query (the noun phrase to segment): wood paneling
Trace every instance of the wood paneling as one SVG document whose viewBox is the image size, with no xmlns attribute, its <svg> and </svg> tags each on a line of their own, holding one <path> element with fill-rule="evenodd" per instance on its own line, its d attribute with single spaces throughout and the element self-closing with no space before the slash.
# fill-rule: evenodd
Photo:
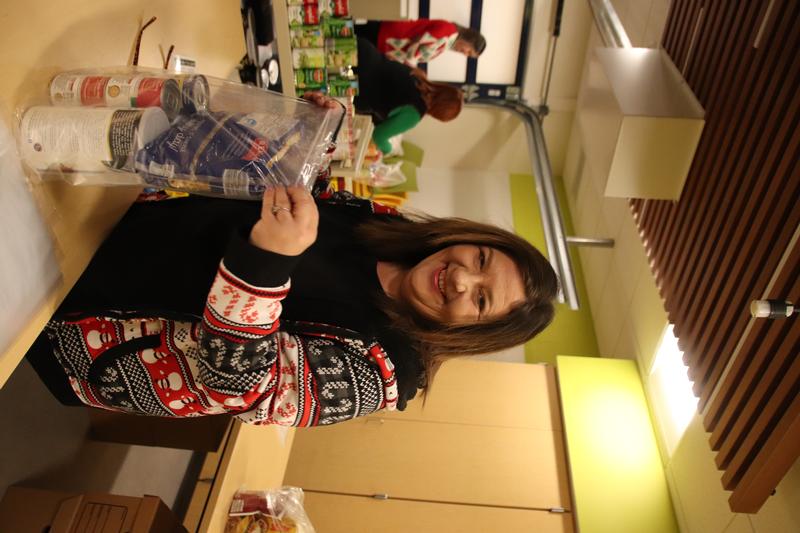
<svg viewBox="0 0 800 533">
<path fill-rule="evenodd" d="M 756 512 L 800 454 L 798 397 L 800 393 L 798 320 L 752 320 L 749 315 L 749 301 L 764 297 L 799 301 L 800 249 L 793 240 L 800 223 L 800 96 L 800 3 L 790 0 L 739 2 L 676 0 L 672 6 L 662 43 L 707 112 L 706 125 L 680 201 L 674 202 L 631 200 L 631 207 L 645 243 L 656 279 L 684 355 L 710 438 L 725 488 L 733 491 L 729 504 L 737 512 Z"/>
<path fill-rule="evenodd" d="M 570 533 L 574 531 L 571 513 L 551 513 L 533 510 L 504 508 L 490 508 L 473 506 L 390 499 L 386 500 L 377 500 L 373 498 L 305 491 L 304 506 L 317 533 L 349 533 L 364 532 L 399 533 L 467 533 L 490 532 L 517 533 Z M 330 509 L 347 509 L 346 513 L 331 513 Z"/>
</svg>

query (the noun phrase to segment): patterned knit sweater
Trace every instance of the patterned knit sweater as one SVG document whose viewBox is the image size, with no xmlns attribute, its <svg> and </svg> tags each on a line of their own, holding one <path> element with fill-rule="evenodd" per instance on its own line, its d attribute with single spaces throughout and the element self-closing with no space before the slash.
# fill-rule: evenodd
<svg viewBox="0 0 800 533">
<path fill-rule="evenodd" d="M 215 245 L 194 243 L 196 247 L 213 249 L 190 257 L 192 247 L 174 243 L 175 255 L 184 258 L 184 264 L 177 265 L 162 245 L 137 264 L 158 263 L 152 273 L 162 272 L 161 281 L 144 271 L 132 290 L 112 286 L 116 275 L 128 279 L 144 268 L 129 267 L 117 256 L 129 246 L 142 256 L 149 226 L 169 223 L 179 236 L 188 212 L 215 214 L 205 225 L 217 225 L 221 220 L 254 217 L 240 213 L 258 209 L 251 204 L 205 199 L 185 199 L 163 202 L 169 206 L 140 207 L 122 223 L 101 250 L 46 331 L 76 395 L 88 405 L 131 413 L 170 417 L 189 417 L 230 413 L 249 423 L 303 426 L 331 424 L 380 410 L 400 408 L 415 394 L 421 369 L 411 350 L 392 334 L 380 335 L 382 324 L 372 327 L 377 311 L 359 301 L 351 305 L 334 290 L 329 298 L 331 305 L 343 300 L 344 308 L 323 310 L 321 317 L 343 313 L 355 319 L 325 324 L 303 320 L 283 320 L 284 304 L 291 300 L 292 275 L 308 258 L 283 256 L 258 249 L 248 243 L 249 225 L 245 224 L 229 239 L 200 312 L 196 303 L 184 296 L 202 281 Z M 393 345 L 402 363 L 399 374 L 402 384 L 398 393 L 398 373 L 382 339 Z M 197 267 L 189 271 L 174 290 L 169 287 L 176 270 Z M 302 305 L 295 304 L 294 317 L 303 317 Z M 150 311 L 165 308 L 164 301 L 175 302 L 170 311 Z M 194 225 L 202 227 L 204 223 L 197 218 Z M 314 295 L 320 290 L 311 283 Z M 358 332 L 341 325 L 362 329 Z"/>
</svg>

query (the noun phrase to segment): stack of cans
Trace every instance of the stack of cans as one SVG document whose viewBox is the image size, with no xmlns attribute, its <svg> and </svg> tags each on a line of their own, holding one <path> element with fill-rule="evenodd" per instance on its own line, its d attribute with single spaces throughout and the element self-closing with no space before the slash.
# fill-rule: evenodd
<svg viewBox="0 0 800 533">
<path fill-rule="evenodd" d="M 358 93 L 358 79 L 352 68 L 357 66 L 357 48 L 353 21 L 350 16 L 349 0 L 287 0 L 295 86 L 298 96 L 308 91 L 321 91 L 337 97 L 352 97 Z"/>
</svg>

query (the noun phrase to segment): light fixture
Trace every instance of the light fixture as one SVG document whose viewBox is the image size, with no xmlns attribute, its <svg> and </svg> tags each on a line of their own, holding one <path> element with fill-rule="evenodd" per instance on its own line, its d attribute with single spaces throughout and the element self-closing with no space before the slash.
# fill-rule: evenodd
<svg viewBox="0 0 800 533">
<path fill-rule="evenodd" d="M 683 352 L 679 349 L 677 339 L 674 334 L 673 325 L 669 324 L 663 334 L 649 376 L 649 386 L 655 414 L 669 457 L 673 453 L 696 411 L 698 401 L 692 390 L 692 382 L 688 379 L 687 368 L 683 361 Z"/>
</svg>

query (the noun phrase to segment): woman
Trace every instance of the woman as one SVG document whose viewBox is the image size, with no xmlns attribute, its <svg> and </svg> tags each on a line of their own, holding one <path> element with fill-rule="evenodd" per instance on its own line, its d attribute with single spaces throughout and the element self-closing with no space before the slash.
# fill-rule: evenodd
<svg viewBox="0 0 800 533">
<path fill-rule="evenodd" d="M 386 155 L 391 151 L 390 138 L 415 127 L 426 114 L 438 120 L 446 122 L 456 118 L 461 110 L 463 102 L 463 94 L 460 89 L 446 84 L 430 82 L 424 72 L 387 59 L 368 41 L 358 38 L 358 60 L 359 92 L 354 101 L 356 110 L 361 113 L 371 114 L 376 125 L 372 138 L 379 150 Z"/>
<path fill-rule="evenodd" d="M 471 58 L 477 58 L 482 54 L 486 46 L 486 41 L 482 34 L 476 30 L 464 27 L 449 21 L 437 19 L 420 19 L 416 20 L 368 21 L 364 24 L 355 24 L 356 35 L 369 41 L 383 54 L 389 59 L 400 62 L 415 68 L 420 63 L 426 63 L 437 57 L 447 48 Z"/>
<path fill-rule="evenodd" d="M 134 204 L 102 246 L 29 353 L 28 359 L 58 397 L 77 396 L 85 404 L 124 412 L 170 417 L 189 417 L 229 413 L 248 423 L 305 426 L 335 423 L 383 409 L 403 409 L 420 387 L 425 388 L 438 365 L 453 356 L 495 351 L 524 342 L 543 329 L 552 319 L 557 282 L 550 265 L 530 244 L 504 230 L 459 219 L 408 219 L 347 195 L 317 204 L 302 187 L 267 191 L 262 204 L 198 197 Z"/>
</svg>

